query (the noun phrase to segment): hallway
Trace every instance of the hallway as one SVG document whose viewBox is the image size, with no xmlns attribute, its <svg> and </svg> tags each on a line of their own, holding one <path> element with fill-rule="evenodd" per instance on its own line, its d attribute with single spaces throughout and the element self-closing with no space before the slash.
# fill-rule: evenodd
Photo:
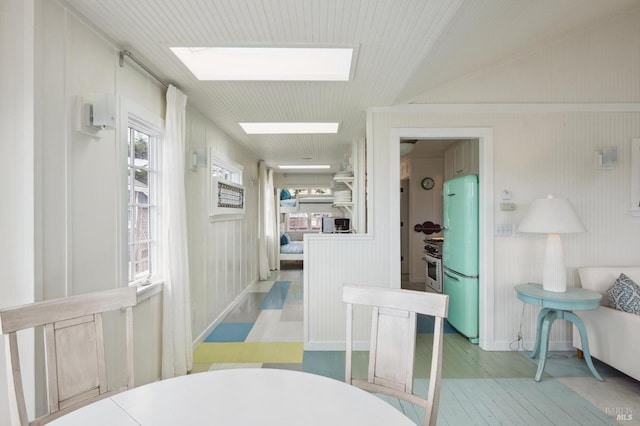
<svg viewBox="0 0 640 426">
<path fill-rule="evenodd" d="M 247 367 L 282 368 L 301 370 L 303 359 L 303 327 L 302 270 L 272 271 L 273 280 L 261 281 L 257 283 L 238 305 L 214 330 L 194 352 L 194 372 L 226 368 Z"/>
</svg>

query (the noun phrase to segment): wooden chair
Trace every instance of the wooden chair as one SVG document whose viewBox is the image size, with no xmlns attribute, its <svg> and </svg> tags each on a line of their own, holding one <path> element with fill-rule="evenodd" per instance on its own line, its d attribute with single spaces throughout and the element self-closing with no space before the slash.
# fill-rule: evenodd
<svg viewBox="0 0 640 426">
<path fill-rule="evenodd" d="M 442 294 L 345 284 L 343 288 L 343 300 L 347 305 L 347 321 L 345 381 L 368 391 L 381 393 L 402 399 L 426 408 L 423 425 L 436 425 L 440 391 L 443 331 L 444 321 L 448 312 L 448 296 Z M 435 320 L 431 366 L 427 399 L 414 394 L 413 387 L 417 313 L 434 316 Z M 372 306 L 372 322 L 368 376 L 367 380 L 359 380 L 352 377 L 353 326 L 353 304 Z"/>
<path fill-rule="evenodd" d="M 0 310 L 0 333 L 7 336 L 7 349 L 9 402 L 13 426 L 41 425 L 83 406 L 134 386 L 133 352 L 133 330 L 132 307 L 137 304 L 136 287 L 123 288 L 45 301 Z M 27 416 L 19 358 L 17 331 L 43 326 L 48 410 L 46 414 L 30 422 Z M 102 313 L 125 308 L 127 383 L 125 387 L 112 391 L 107 390 L 107 382 L 102 320 Z"/>
</svg>

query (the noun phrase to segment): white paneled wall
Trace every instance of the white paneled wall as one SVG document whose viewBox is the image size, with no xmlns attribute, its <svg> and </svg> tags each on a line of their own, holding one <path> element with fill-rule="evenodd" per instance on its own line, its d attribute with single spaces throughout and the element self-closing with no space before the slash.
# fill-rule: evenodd
<svg viewBox="0 0 640 426">
<path fill-rule="evenodd" d="M 436 114 L 432 113 L 398 114 L 380 112 L 375 115 L 376 148 L 383 147 L 392 127 L 488 127 L 494 129 L 494 220 L 496 224 L 507 223 L 517 224 L 531 201 L 552 192 L 556 196 L 569 198 L 588 229 L 587 233 L 562 236 L 568 273 L 568 286 L 576 285 L 575 269 L 580 266 L 602 264 L 634 264 L 639 262 L 640 244 L 640 221 L 631 217 L 628 208 L 628 199 L 630 164 L 628 155 L 630 138 L 640 133 L 640 104 L 635 113 L 595 112 L 563 112 L 559 106 L 558 112 L 475 114 L 464 113 Z M 495 261 L 493 291 L 495 302 L 494 316 L 496 347 L 502 347 L 516 336 L 522 305 L 516 300 L 513 286 L 521 282 L 540 281 L 545 243 L 544 236 L 520 234 L 514 237 L 495 239 Z M 611 171 L 596 170 L 593 165 L 594 151 L 604 146 L 617 146 L 621 154 L 618 167 Z M 511 190 L 518 209 L 512 213 L 499 211 L 499 193 L 504 189 Z M 525 310 L 524 336 L 529 340 L 534 339 L 536 309 L 528 306 Z M 570 341 L 570 327 L 559 324 L 553 327 L 551 343 L 561 345 Z"/>
<path fill-rule="evenodd" d="M 3 268 L 7 279 L 0 283 L 0 297 L 4 306 L 127 285 L 121 266 L 122 247 L 121 176 L 124 170 L 117 157 L 119 139 L 117 130 L 103 130 L 99 139 L 77 132 L 77 97 L 105 93 L 132 103 L 159 117 L 165 114 L 165 89 L 131 63 L 118 66 L 118 47 L 59 1 L 37 0 L 21 2 L 2 2 L 0 9 L 0 50 L 8 62 L 2 66 L 0 117 L 4 139 L 0 158 L 3 189 L 15 208 L 3 208 L 3 223 L 11 225 L 3 231 L 3 258 L 10 267 Z M 245 220 L 209 223 L 207 169 L 187 170 L 189 225 L 189 246 L 191 253 L 192 290 L 195 312 L 193 333 L 202 333 L 234 299 L 257 278 L 257 191 L 256 187 L 257 161 L 194 109 L 188 111 L 189 131 L 188 148 L 205 154 L 211 147 L 217 156 L 244 165 L 247 205 Z M 136 385 L 160 379 L 162 295 L 158 294 L 142 301 L 135 309 Z M 43 376 L 42 359 L 35 358 L 36 371 L 23 377 L 30 406 L 42 413 L 44 389 L 33 379 Z M 6 377 L 3 371 L 0 375 L 0 424 L 7 424 Z M 117 332 L 108 324 L 105 339 L 118 342 Z M 110 371 L 109 383 L 120 383 L 121 369 Z M 108 346 L 108 357 L 119 353 L 118 344 Z M 34 357 L 32 344 L 26 346 L 26 356 Z"/>
<path fill-rule="evenodd" d="M 305 350 L 344 350 L 346 320 L 345 307 L 342 303 L 342 283 L 364 284 L 390 288 L 391 284 L 388 278 L 388 266 L 384 258 L 387 252 L 376 248 L 376 238 L 360 234 L 338 235 L 307 234 L 305 236 L 304 301 L 305 329 Z M 359 321 L 355 330 L 355 340 L 363 340 L 368 328 L 366 321 Z M 399 285 L 399 275 L 397 280 Z"/>
<path fill-rule="evenodd" d="M 209 167 L 211 159 L 207 158 L 206 165 L 186 172 L 191 289 L 192 295 L 193 335 L 196 342 L 202 340 L 235 300 L 258 278 L 257 254 L 258 210 L 257 159 L 232 140 L 195 109 L 188 107 L 186 124 L 187 152 L 195 152 L 202 156 L 208 156 L 211 149 L 215 156 L 223 160 L 241 165 L 243 169 L 245 193 L 245 213 L 243 219 L 210 221 L 209 213 L 210 191 Z"/>
<path fill-rule="evenodd" d="M 32 0 L 21 2 L 0 2 L 0 55 L 3 59 L 0 68 L 0 152 L 0 192 L 3 198 L 3 205 L 0 210 L 0 269 L 2 276 L 0 283 L 0 308 L 35 301 L 34 270 L 33 266 L 36 259 L 34 235 L 35 220 L 34 213 L 35 183 L 34 130 L 32 124 L 35 117 L 33 69 L 34 55 L 34 5 Z M 7 382 L 5 363 L 5 336 L 0 336 L 0 424 L 9 424 Z M 21 354 L 21 362 L 26 382 L 34 379 L 34 357 L 33 332 L 19 336 L 19 343 L 24 350 Z M 25 392 L 28 411 L 32 414 L 35 400 L 33 386 L 27 386 Z"/>
<path fill-rule="evenodd" d="M 90 97 L 94 93 L 103 93 L 132 102 L 159 117 L 164 117 L 164 88 L 133 66 L 118 67 L 118 48 L 60 2 L 35 1 L 35 24 L 31 30 L 35 35 L 35 59 L 34 70 L 36 114 L 34 124 L 36 156 L 36 246 L 37 260 L 35 264 L 37 298 L 46 299 L 118 287 L 126 284 L 126 275 L 120 267 L 123 250 L 119 245 L 123 238 L 120 206 L 123 189 L 120 185 L 123 166 L 117 158 L 119 138 L 116 129 L 106 129 L 96 139 L 78 131 L 77 96 Z M 156 295 L 135 307 L 136 384 L 143 384 L 160 378 L 161 295 Z M 110 370 L 109 383 L 122 383 L 124 369 Z M 108 346 L 108 357 L 112 360 L 119 351 L 117 344 Z M 117 342 L 115 329 L 106 328 L 106 339 Z M 40 390 L 37 403 L 41 407 L 44 403 L 44 396 Z M 42 375 L 41 360 L 35 360 Z"/>
<path fill-rule="evenodd" d="M 531 201 L 552 192 L 556 196 L 569 198 L 587 228 L 587 233 L 562 236 L 569 287 L 577 284 L 576 268 L 587 265 L 627 265 L 640 263 L 640 221 L 630 215 L 628 204 L 630 164 L 628 152 L 631 138 L 640 134 L 640 105 L 636 105 L 637 112 L 568 112 L 571 106 L 556 106 L 558 112 L 481 114 L 482 106 L 478 106 L 479 113 L 397 113 L 381 111 L 374 113 L 372 146 L 376 183 L 399 178 L 390 175 L 389 161 L 379 156 L 380 151 L 387 152 L 391 129 L 397 127 L 454 128 L 487 127 L 494 130 L 494 222 L 517 224 Z M 397 226 L 388 221 L 391 209 L 400 208 L 383 201 L 393 199 L 391 185 L 374 184 L 373 235 L 359 238 L 309 238 L 307 281 L 309 302 L 308 344 L 320 348 L 325 341 L 329 348 L 343 338 L 343 317 L 339 289 L 342 283 L 353 282 L 393 287 L 400 278 L 389 276 L 389 271 L 398 268 L 399 253 L 389 252 L 391 238 L 399 238 Z M 493 316 L 495 342 L 488 342 L 488 348 L 506 349 L 517 334 L 522 314 L 522 303 L 517 300 L 513 288 L 516 284 L 530 281 L 539 282 L 541 278 L 545 238 L 538 235 L 518 234 L 514 237 L 496 238 L 494 250 L 494 281 L 488 284 L 494 297 L 495 312 L 482 314 Z M 593 164 L 594 151 L 604 146 L 617 146 L 620 154 L 617 168 L 610 171 L 596 170 Z M 538 310 L 528 305 L 524 310 L 523 334 L 530 346 L 535 336 L 535 318 Z M 552 329 L 551 347 L 567 347 L 570 341 L 570 328 L 561 322 Z M 517 208 L 514 212 L 499 211 L 499 195 L 502 189 L 511 189 Z"/>
</svg>

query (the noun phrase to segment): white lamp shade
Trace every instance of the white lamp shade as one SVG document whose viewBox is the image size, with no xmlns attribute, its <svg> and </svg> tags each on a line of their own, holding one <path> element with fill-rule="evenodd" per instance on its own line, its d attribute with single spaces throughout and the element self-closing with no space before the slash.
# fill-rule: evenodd
<svg viewBox="0 0 640 426">
<path fill-rule="evenodd" d="M 547 291 L 566 292 L 566 271 L 564 265 L 564 257 L 560 237 L 560 233 L 569 233 L 586 232 L 585 228 L 567 199 L 553 198 L 550 194 L 547 198 L 534 200 L 518 227 L 519 232 L 534 233 L 543 233 L 548 234 L 543 269 L 543 289 Z"/>
<path fill-rule="evenodd" d="M 572 207 L 568 200 L 561 198 L 554 198 L 550 195 L 546 198 L 538 199 L 533 202 L 518 227 L 519 232 L 536 233 L 571 233 L 586 232 L 586 229 Z"/>
</svg>

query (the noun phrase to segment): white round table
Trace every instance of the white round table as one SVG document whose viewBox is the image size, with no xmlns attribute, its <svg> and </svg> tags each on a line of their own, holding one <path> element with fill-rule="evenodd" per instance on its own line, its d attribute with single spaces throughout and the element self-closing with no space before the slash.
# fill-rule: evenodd
<svg viewBox="0 0 640 426">
<path fill-rule="evenodd" d="M 179 426 L 196 425 L 306 425 L 338 426 L 369 425 L 390 426 L 415 425 L 412 421 L 386 402 L 371 394 L 340 381 L 313 374 L 287 370 L 257 369 L 230 369 L 193 374 L 156 382 L 126 391 L 79 409 L 50 423 L 51 426 L 88 425 L 96 426 L 107 425 Z"/>
</svg>

